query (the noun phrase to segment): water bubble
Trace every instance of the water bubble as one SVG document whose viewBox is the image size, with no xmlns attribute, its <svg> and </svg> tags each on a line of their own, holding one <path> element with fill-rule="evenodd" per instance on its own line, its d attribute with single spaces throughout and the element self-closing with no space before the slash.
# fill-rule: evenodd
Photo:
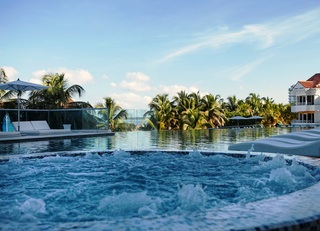
<svg viewBox="0 0 320 231">
<path fill-rule="evenodd" d="M 206 202 L 206 194 L 200 184 L 195 185 L 191 184 L 187 184 L 189 185 L 184 185 L 180 188 L 178 193 L 180 206 L 183 210 L 192 211 L 197 211 L 202 210 L 205 208 Z"/>
<path fill-rule="evenodd" d="M 198 151 L 196 150 L 194 151 L 189 152 L 188 156 L 195 158 L 200 158 L 204 156 Z"/>
<path fill-rule="evenodd" d="M 20 207 L 20 210 L 25 213 L 37 214 L 38 213 L 46 213 L 45 205 L 46 207 L 46 205 L 43 199 L 28 198 Z"/>
<path fill-rule="evenodd" d="M 113 153 L 114 156 L 117 157 L 126 157 L 130 156 L 130 153 L 122 150 L 120 148 L 119 150 L 115 150 Z"/>
<path fill-rule="evenodd" d="M 17 157 L 10 157 L 9 161 L 7 162 L 17 164 L 23 163 L 23 160 L 21 158 Z"/>
<path fill-rule="evenodd" d="M 153 203 L 147 206 L 144 206 L 140 208 L 139 207 L 138 213 L 140 217 L 151 218 L 156 216 L 157 212 L 157 207 L 155 203 Z"/>
<path fill-rule="evenodd" d="M 101 157 L 97 154 L 95 153 L 87 152 L 89 153 L 86 153 L 84 157 L 86 158 L 84 159 L 97 159 Z"/>
<path fill-rule="evenodd" d="M 126 216 L 137 215 L 140 208 L 147 206 L 152 202 L 151 198 L 148 196 L 146 191 L 142 191 L 144 192 L 130 193 L 125 192 L 118 195 L 111 196 L 107 196 L 100 201 L 98 208 L 98 210 L 107 214 L 107 215 L 114 216 Z"/>
<path fill-rule="evenodd" d="M 247 152 L 246 157 L 247 159 L 250 158 L 251 154 L 252 151 L 253 153 L 254 149 L 254 145 L 253 143 L 251 147 Z"/>
<path fill-rule="evenodd" d="M 260 167 L 263 169 L 271 169 L 269 170 L 274 169 L 281 168 L 287 165 L 287 163 L 283 156 L 279 155 L 276 156 L 269 161 L 263 162 L 262 161 Z"/>
<path fill-rule="evenodd" d="M 271 170 L 270 177 L 270 181 L 282 186 L 283 187 L 291 187 L 297 183 L 294 177 L 288 169 L 284 167 L 280 168 Z"/>
</svg>

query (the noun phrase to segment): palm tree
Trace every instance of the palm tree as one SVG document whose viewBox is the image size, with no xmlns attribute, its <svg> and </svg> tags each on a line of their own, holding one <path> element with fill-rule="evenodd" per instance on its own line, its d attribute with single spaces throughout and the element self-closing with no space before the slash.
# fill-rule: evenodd
<svg viewBox="0 0 320 231">
<path fill-rule="evenodd" d="M 152 102 L 149 104 L 150 110 L 143 115 L 150 118 L 147 118 L 147 123 L 153 128 L 159 130 L 169 130 L 172 128 L 171 125 L 174 121 L 174 115 L 173 106 L 168 97 L 168 94 L 161 94 L 163 95 L 158 94 L 157 96 L 153 98 Z"/>
<path fill-rule="evenodd" d="M 8 80 L 8 78 L 5 72 L 4 68 L 0 68 L 0 84 L 6 83 Z"/>
<path fill-rule="evenodd" d="M 0 101 L 1 103 L 0 107 L 9 108 L 17 108 L 17 92 L 15 91 L 10 91 L 0 90 Z M 8 82 L 8 78 L 5 72 L 4 68 L 0 68 L 0 84 L 2 84 Z M 22 100 L 21 106 L 22 108 L 28 104 L 23 104 L 25 103 L 29 103 Z M 5 102 L 1 101 L 4 100 L 5 100 Z"/>
<path fill-rule="evenodd" d="M 250 93 L 248 97 L 246 99 L 246 103 L 250 105 L 251 109 L 250 114 L 250 116 L 259 115 L 262 105 L 260 96 L 259 94 L 251 93 Z"/>
<path fill-rule="evenodd" d="M 206 120 L 205 120 L 203 115 L 199 109 L 193 108 L 195 109 L 190 109 L 185 112 L 184 113 L 182 117 L 183 125 L 182 130 L 199 129 L 200 129 L 204 128 Z"/>
<path fill-rule="evenodd" d="M 5 72 L 4 68 L 0 68 L 0 84 L 6 83 L 8 80 L 8 78 Z M 4 90 L 0 90 L 0 97 L 1 97 L 3 96 L 5 92 Z"/>
<path fill-rule="evenodd" d="M 222 107 L 220 99 L 221 99 L 220 95 L 215 96 L 211 94 L 209 94 L 204 96 L 201 100 L 202 104 L 202 110 L 205 118 L 207 122 L 207 127 L 214 128 L 212 127 L 220 126 L 224 126 L 226 118 L 225 113 Z"/>
<path fill-rule="evenodd" d="M 230 112 L 236 112 L 241 104 L 243 103 L 243 100 L 240 100 L 234 95 L 232 96 L 227 97 L 227 102 L 224 103 L 223 107 L 229 111 Z"/>
<path fill-rule="evenodd" d="M 107 128 L 112 129 L 110 130 L 114 131 L 118 129 L 122 126 L 124 118 L 125 119 L 127 119 L 128 115 L 127 111 L 123 109 L 118 105 L 116 104 L 115 100 L 110 97 L 105 97 L 104 99 L 104 103 L 99 103 L 94 107 L 99 108 L 106 108 L 109 110 L 102 110 L 100 113 L 100 114 L 107 123 Z"/>
<path fill-rule="evenodd" d="M 195 108 L 199 108 L 200 107 L 202 102 L 201 101 L 201 97 L 199 91 L 197 93 L 193 93 L 189 94 L 190 97 L 194 99 L 194 106 Z"/>
<path fill-rule="evenodd" d="M 173 103 L 174 107 L 175 117 L 177 121 L 177 129 L 184 130 L 192 128 L 195 126 L 194 119 L 196 117 L 192 118 L 194 114 L 195 114 L 200 102 L 200 98 L 199 94 L 194 94 L 196 93 L 189 94 L 185 92 L 187 91 L 179 91 L 176 96 L 173 97 Z"/>
<path fill-rule="evenodd" d="M 48 74 L 43 76 L 42 81 L 44 85 L 48 86 L 50 88 L 39 91 L 32 91 L 30 94 L 29 100 L 33 103 L 34 107 L 41 108 L 48 108 L 53 109 L 64 108 L 68 108 L 68 104 L 74 102 L 72 97 L 76 96 L 81 97 L 85 91 L 81 86 L 76 84 L 68 87 L 68 81 L 65 77 L 64 73 L 60 74 L 56 73 L 54 74 Z"/>
<path fill-rule="evenodd" d="M 290 124 L 292 120 L 296 119 L 297 117 L 297 113 L 295 113 L 291 112 L 291 105 L 289 104 L 284 104 L 286 105 L 280 104 L 278 106 L 280 113 L 280 121 L 284 124 Z"/>
</svg>

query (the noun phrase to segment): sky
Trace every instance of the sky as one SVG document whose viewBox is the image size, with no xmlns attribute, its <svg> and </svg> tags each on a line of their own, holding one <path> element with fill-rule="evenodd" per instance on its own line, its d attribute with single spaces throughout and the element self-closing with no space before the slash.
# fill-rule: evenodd
<svg viewBox="0 0 320 231">
<path fill-rule="evenodd" d="M 51 1 L 35 0 L 0 0 L 0 67 L 4 68 L 9 80 L 18 79 L 39 83 L 43 74 L 54 73 L 65 73 L 69 86 L 79 83 L 85 90 L 85 94 L 76 100 L 88 102 L 94 105 L 99 102 L 104 102 L 104 97 L 112 97 L 123 109 L 149 109 L 148 105 L 157 94 L 169 94 L 170 99 L 182 90 L 189 93 L 198 92 L 202 95 L 208 94 L 219 95 L 224 99 L 234 95 L 239 99 L 245 99 L 251 92 L 261 96 L 272 98 L 275 103 L 288 103 L 288 88 L 300 80 L 305 80 L 320 71 L 320 0 L 198 0 L 60 0 Z"/>
</svg>

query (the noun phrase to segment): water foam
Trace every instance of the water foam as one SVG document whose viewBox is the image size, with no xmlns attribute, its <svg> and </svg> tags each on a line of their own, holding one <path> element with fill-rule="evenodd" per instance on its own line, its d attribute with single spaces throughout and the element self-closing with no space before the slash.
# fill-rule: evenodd
<svg viewBox="0 0 320 231">
<path fill-rule="evenodd" d="M 46 204 L 43 199 L 32 198 L 28 198 L 20 207 L 20 210 L 24 213 L 36 214 L 41 213 L 46 213 Z"/>
<path fill-rule="evenodd" d="M 207 196 L 203 189 L 201 185 L 197 184 L 198 185 L 189 184 L 185 185 L 184 185 L 180 188 L 179 189 L 178 193 L 179 199 L 179 203 L 182 209 L 188 211 L 200 211 L 205 209 L 206 204 Z"/>
<path fill-rule="evenodd" d="M 3 177 L 0 179 L 1 207 L 0 216 L 6 219 L 9 224 L 20 220 L 52 225 L 59 223 L 101 221 L 114 224 L 114 228 L 119 228 L 117 221 L 125 219 L 129 223 L 136 221 L 140 222 L 143 226 L 147 224 L 146 220 L 157 219 L 164 224 L 169 224 L 174 218 L 182 222 L 180 228 L 185 226 L 189 221 L 180 218 L 190 214 L 203 213 L 235 204 L 244 204 L 298 190 L 316 183 L 320 177 L 320 171 L 316 168 L 310 169 L 294 161 L 289 162 L 279 155 L 271 159 L 261 155 L 248 158 L 236 158 L 226 155 L 203 155 L 198 151 L 190 152 L 188 156 L 167 152 L 147 152 L 143 155 L 132 155 L 126 151 L 118 150 L 112 155 L 99 155 L 95 153 L 72 157 L 59 155 L 35 159 L 12 160 L 1 164 L 0 173 Z"/>
<path fill-rule="evenodd" d="M 149 214 L 147 210 L 151 208 L 150 204 L 151 205 L 153 201 L 150 196 L 148 196 L 146 191 L 142 191 L 144 192 L 130 193 L 125 192 L 117 195 L 107 196 L 102 199 L 99 204 L 98 209 L 100 211 L 104 214 L 108 216 L 114 216 L 118 217 L 129 216 L 136 216 L 139 214 L 144 216 Z M 154 213 L 155 211 L 149 212 Z"/>
</svg>

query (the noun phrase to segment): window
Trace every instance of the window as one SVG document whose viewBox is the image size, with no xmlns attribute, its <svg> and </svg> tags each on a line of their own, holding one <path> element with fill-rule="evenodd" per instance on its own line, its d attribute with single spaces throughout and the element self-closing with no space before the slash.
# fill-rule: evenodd
<svg viewBox="0 0 320 231">
<path fill-rule="evenodd" d="M 297 105 L 305 105 L 306 103 L 306 97 L 304 96 L 297 96 Z"/>
<path fill-rule="evenodd" d="M 307 98 L 307 105 L 314 105 L 314 95 L 308 95 Z"/>
</svg>

